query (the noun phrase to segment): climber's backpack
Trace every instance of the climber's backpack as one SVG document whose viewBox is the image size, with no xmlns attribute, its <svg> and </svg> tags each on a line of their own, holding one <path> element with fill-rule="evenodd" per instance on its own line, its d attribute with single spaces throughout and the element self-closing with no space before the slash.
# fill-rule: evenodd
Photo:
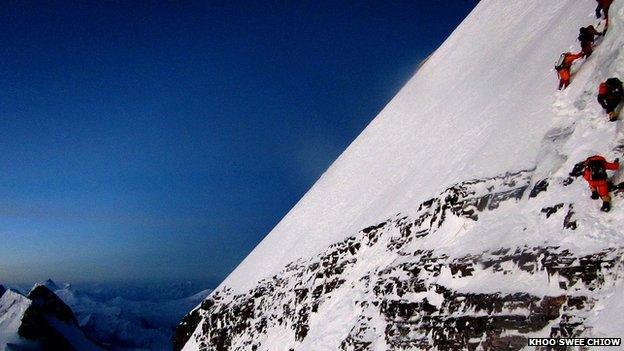
<svg viewBox="0 0 624 351">
<path fill-rule="evenodd" d="M 624 90 L 622 82 L 617 78 L 613 77 L 608 79 L 605 82 L 609 92 L 610 93 L 622 94 Z"/>
<path fill-rule="evenodd" d="M 587 163 L 587 168 L 590 170 L 591 174 L 591 180 L 606 180 L 607 178 L 607 174 L 604 165 L 604 161 L 600 160 L 592 160 Z"/>
<path fill-rule="evenodd" d="M 588 29 L 589 28 L 583 27 L 581 27 L 579 31 L 579 33 L 578 40 L 582 42 L 585 41 L 593 41 L 593 38 L 591 34 Z"/>
</svg>

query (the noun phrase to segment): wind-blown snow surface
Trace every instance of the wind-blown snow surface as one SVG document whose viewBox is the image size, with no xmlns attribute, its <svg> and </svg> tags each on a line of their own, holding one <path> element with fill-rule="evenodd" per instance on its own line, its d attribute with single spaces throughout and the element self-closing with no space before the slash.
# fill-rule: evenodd
<svg viewBox="0 0 624 351">
<path fill-rule="evenodd" d="M 561 51 L 578 51 L 578 28 L 594 23 L 595 0 L 517 1 L 483 0 L 293 209 L 206 301 L 185 318 L 179 329 L 176 347 L 192 350 L 411 350 L 432 348 L 451 350 L 478 346 L 485 349 L 521 349 L 528 336 L 624 336 L 619 317 L 624 313 L 622 276 L 624 244 L 623 192 L 615 192 L 613 212 L 606 214 L 599 212 L 583 181 L 567 176 L 574 164 L 598 152 L 611 160 L 624 152 L 624 133 L 619 122 L 610 124 L 595 99 L 598 83 L 611 76 L 624 77 L 624 5 L 618 0 L 611 7 L 611 27 L 589 60 L 575 66 L 572 84 L 566 92 L 556 92 L 557 79 L 552 67 Z"/>
</svg>

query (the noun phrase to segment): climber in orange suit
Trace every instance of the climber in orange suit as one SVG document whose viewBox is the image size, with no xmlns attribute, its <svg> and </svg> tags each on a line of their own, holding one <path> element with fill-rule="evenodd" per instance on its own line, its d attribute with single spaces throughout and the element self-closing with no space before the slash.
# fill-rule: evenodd
<svg viewBox="0 0 624 351">
<path fill-rule="evenodd" d="M 568 52 L 563 54 L 559 65 L 555 67 L 556 70 L 560 79 L 559 90 L 565 89 L 570 83 L 570 78 L 571 74 L 570 72 L 572 64 L 578 59 L 582 58 L 585 54 L 582 52 L 575 54 Z"/>
<path fill-rule="evenodd" d="M 619 159 L 615 159 L 614 162 L 607 162 L 605 158 L 596 154 L 586 159 L 583 164 L 584 165 L 583 178 L 587 181 L 592 192 L 591 197 L 593 199 L 601 198 L 603 200 L 603 204 L 600 210 L 607 212 L 611 209 L 611 198 L 609 194 L 609 181 L 606 170 L 619 170 Z"/>
</svg>

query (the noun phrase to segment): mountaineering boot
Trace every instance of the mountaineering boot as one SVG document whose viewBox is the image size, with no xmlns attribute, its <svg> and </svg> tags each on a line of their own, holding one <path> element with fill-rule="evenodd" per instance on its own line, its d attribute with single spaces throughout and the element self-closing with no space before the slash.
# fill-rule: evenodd
<svg viewBox="0 0 624 351">
<path fill-rule="evenodd" d="M 615 112 L 616 111 L 613 111 L 608 113 L 609 119 L 609 121 L 613 121 L 612 122 L 617 120 L 617 116 Z"/>
<path fill-rule="evenodd" d="M 604 201 L 600 210 L 604 212 L 609 212 L 611 208 L 610 202 L 606 201 Z"/>
<path fill-rule="evenodd" d="M 597 200 L 595 199 L 599 199 L 599 195 L 597 191 L 592 191 L 591 198 L 592 199 Z"/>
</svg>

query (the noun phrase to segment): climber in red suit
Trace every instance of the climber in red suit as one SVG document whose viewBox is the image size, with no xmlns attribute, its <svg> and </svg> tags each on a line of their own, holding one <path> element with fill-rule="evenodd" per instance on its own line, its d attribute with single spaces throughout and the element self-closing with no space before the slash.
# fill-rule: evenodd
<svg viewBox="0 0 624 351">
<path fill-rule="evenodd" d="M 609 194 L 609 183 L 606 170 L 619 170 L 619 159 L 615 159 L 614 162 L 607 162 L 605 158 L 598 155 L 587 158 L 584 162 L 583 178 L 587 181 L 592 192 L 591 197 L 593 199 L 601 198 L 603 200 L 603 204 L 600 210 L 607 212 L 611 209 L 611 198 Z"/>
<path fill-rule="evenodd" d="M 562 61 L 560 65 L 556 67 L 557 72 L 560 79 L 559 90 L 565 89 L 570 83 L 570 76 L 571 76 L 570 72 L 572 64 L 578 59 L 582 58 L 585 54 L 582 52 L 575 54 L 568 52 L 563 54 L 564 56 Z"/>
</svg>

